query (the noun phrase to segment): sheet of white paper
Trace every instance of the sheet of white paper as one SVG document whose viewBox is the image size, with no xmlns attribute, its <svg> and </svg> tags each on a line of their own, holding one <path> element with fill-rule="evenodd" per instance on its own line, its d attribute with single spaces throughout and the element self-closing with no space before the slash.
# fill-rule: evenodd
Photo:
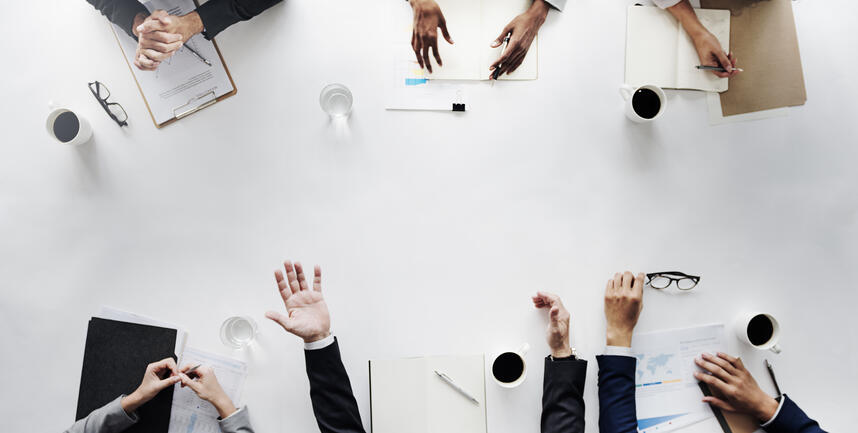
<svg viewBox="0 0 858 433">
<path fill-rule="evenodd" d="M 450 80 L 488 80 L 490 73 L 488 68 L 500 55 L 502 48 L 491 48 L 491 44 L 509 22 L 529 7 L 532 0 L 438 0 L 437 2 L 444 15 L 450 35 L 455 44 L 449 44 L 438 29 L 438 51 L 444 66 L 439 66 L 432 53 L 428 56 L 434 73 L 427 73 L 427 78 Z M 408 57 L 416 61 L 416 57 L 410 44 L 412 34 L 413 16 L 411 7 L 404 2 L 390 2 L 391 14 L 391 47 L 394 58 Z M 535 38 L 523 63 L 512 75 L 505 75 L 500 79 L 517 80 L 532 80 L 537 78 L 538 40 Z"/>
<path fill-rule="evenodd" d="M 694 363 L 694 359 L 703 353 L 726 352 L 726 345 L 723 324 L 705 326 L 635 335 L 632 350 L 638 360 L 635 378 L 636 388 L 636 402 L 639 431 L 643 433 L 670 431 L 703 421 L 715 416 L 708 405 L 701 402 L 703 395 L 693 375 L 698 369 Z"/>
<path fill-rule="evenodd" d="M 97 316 L 95 316 L 100 318 L 144 325 L 155 326 L 177 330 L 177 335 L 175 349 L 175 353 L 177 357 L 183 353 L 187 339 L 187 332 L 175 325 L 142 315 L 121 310 L 107 306 L 102 306 Z"/>
<path fill-rule="evenodd" d="M 443 80 L 429 80 L 426 71 L 421 68 L 412 55 L 401 49 L 393 51 L 397 57 L 392 60 L 391 75 L 386 82 L 386 109 L 393 110 L 425 110 L 448 111 L 452 112 L 454 104 L 466 104 L 464 86 L 461 81 Z"/>
<path fill-rule="evenodd" d="M 370 361 L 370 378 L 371 382 L 373 433 L 486 433 L 484 355 L 466 356 L 449 356 Z M 437 376 L 435 370 L 447 374 L 451 379 L 479 401 L 479 405 L 473 403 Z"/>
<path fill-rule="evenodd" d="M 770 118 L 783 117 L 787 117 L 789 107 L 784 107 L 773 109 L 737 115 L 727 116 L 723 116 L 720 97 L 719 93 L 713 93 L 709 92 L 706 99 L 708 108 L 709 118 L 709 124 L 714 126 L 724 124 L 758 120 Z"/>
<path fill-rule="evenodd" d="M 169 428 L 169 433 L 220 433 L 217 410 L 209 403 L 201 399 L 189 388 L 176 385 L 174 391 Z M 205 352 L 189 347 L 184 352 L 180 360 L 180 367 L 188 364 L 212 367 L 221 386 L 236 407 L 240 407 L 241 392 L 247 375 L 247 367 L 245 363 L 231 358 Z"/>
<path fill-rule="evenodd" d="M 693 41 L 681 25 L 678 35 L 676 73 L 677 81 L 675 87 L 681 89 L 692 89 L 713 92 L 722 92 L 728 89 L 728 78 L 721 78 L 708 71 L 695 69 L 701 63 Z M 696 9 L 696 13 L 700 21 L 718 40 L 725 51 L 729 52 L 730 14 L 730 10 Z"/>
<path fill-rule="evenodd" d="M 195 35 L 186 43 L 213 65 L 208 66 L 191 53 L 187 48 L 182 47 L 169 59 L 163 62 L 156 71 L 143 71 L 134 66 L 134 58 L 136 51 L 137 42 L 118 26 L 112 25 L 113 29 L 133 73 L 156 123 L 161 124 L 175 117 L 174 110 L 214 91 L 215 98 L 231 92 L 233 88 L 225 68 L 212 42 L 207 40 L 200 35 Z M 192 0 L 148 0 L 141 3 L 150 10 L 163 9 L 174 15 L 185 15 L 196 8 Z"/>
</svg>

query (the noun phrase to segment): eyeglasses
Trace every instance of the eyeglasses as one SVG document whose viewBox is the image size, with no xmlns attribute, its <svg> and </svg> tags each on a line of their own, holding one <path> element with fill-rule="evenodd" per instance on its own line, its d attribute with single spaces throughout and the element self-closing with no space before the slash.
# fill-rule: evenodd
<svg viewBox="0 0 858 433">
<path fill-rule="evenodd" d="M 664 289 L 671 285 L 671 283 L 676 282 L 676 286 L 681 290 L 692 290 L 699 282 L 701 277 L 688 275 L 684 273 L 676 271 L 669 271 L 665 272 L 651 273 L 646 274 L 648 279 L 647 284 L 656 289 Z"/>
<path fill-rule="evenodd" d="M 124 109 L 120 104 L 113 102 L 106 102 L 110 96 L 110 91 L 106 86 L 98 81 L 88 83 L 90 91 L 96 98 L 102 107 L 107 113 L 120 127 L 127 126 L 127 115 Z"/>
</svg>

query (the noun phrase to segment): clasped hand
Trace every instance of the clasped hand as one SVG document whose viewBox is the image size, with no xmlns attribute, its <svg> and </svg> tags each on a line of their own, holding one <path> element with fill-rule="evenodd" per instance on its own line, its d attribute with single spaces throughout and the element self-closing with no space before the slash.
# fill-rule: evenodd
<svg viewBox="0 0 858 433">
<path fill-rule="evenodd" d="M 162 62 L 170 58 L 194 35 L 202 31 L 203 27 L 199 15 L 195 12 L 182 16 L 169 15 L 165 10 L 157 10 L 147 17 L 140 14 L 135 18 L 133 32 L 139 38 L 134 61 L 135 66 L 142 70 L 151 71 L 156 70 Z"/>
</svg>

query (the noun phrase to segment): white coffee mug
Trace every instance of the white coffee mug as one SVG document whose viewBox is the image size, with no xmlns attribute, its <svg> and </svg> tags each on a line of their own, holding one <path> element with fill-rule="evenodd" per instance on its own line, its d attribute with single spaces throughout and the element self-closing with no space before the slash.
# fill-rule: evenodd
<svg viewBox="0 0 858 433">
<path fill-rule="evenodd" d="M 522 384 L 526 378 L 527 372 L 527 368 L 525 356 L 530 348 L 529 344 L 525 343 L 517 351 L 503 351 L 495 355 L 492 359 L 492 379 L 500 386 L 506 388 L 515 388 Z M 515 380 L 508 382 L 500 381 L 495 375 L 494 370 L 495 364 L 498 360 L 498 358 L 506 354 L 512 354 L 520 358 L 522 369 L 520 376 Z"/>
<path fill-rule="evenodd" d="M 779 323 L 772 315 L 765 313 L 755 312 L 741 315 L 736 321 L 736 333 L 738 338 L 745 343 L 759 350 L 769 350 L 777 354 L 781 352 L 781 348 L 778 344 L 781 332 Z M 758 320 L 767 320 L 771 325 L 771 337 L 766 341 L 753 341 L 749 333 L 749 327 L 752 321 L 759 316 Z M 769 328 L 766 325 L 766 330 Z"/>
<path fill-rule="evenodd" d="M 60 143 L 75 146 L 83 144 L 89 141 L 92 136 L 92 129 L 88 121 L 76 112 L 66 108 L 57 108 L 51 103 L 49 103 L 49 109 L 51 110 L 46 119 L 46 129 L 49 135 Z M 78 123 L 78 128 L 77 132 L 73 137 L 69 137 L 66 141 L 61 140 L 56 134 L 55 129 L 55 123 L 60 115 L 67 112 L 75 116 Z"/>
<path fill-rule="evenodd" d="M 620 87 L 619 92 L 626 102 L 625 112 L 627 117 L 631 120 L 638 123 L 645 123 L 650 122 L 660 117 L 665 110 L 666 106 L 666 96 L 663 90 L 657 86 L 653 85 L 646 85 L 635 87 L 625 84 Z M 658 96 L 660 105 L 657 113 L 653 116 L 649 118 L 645 118 L 636 112 L 634 106 L 634 96 L 638 90 L 644 90 L 644 89 L 653 91 Z"/>
</svg>

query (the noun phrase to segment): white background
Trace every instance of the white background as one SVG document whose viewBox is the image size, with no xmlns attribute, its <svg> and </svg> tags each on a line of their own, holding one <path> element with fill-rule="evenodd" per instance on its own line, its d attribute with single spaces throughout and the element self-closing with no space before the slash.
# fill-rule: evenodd
<svg viewBox="0 0 858 433">
<path fill-rule="evenodd" d="M 259 345 L 249 354 L 250 374 L 244 392 L 257 432 L 315 432 L 300 341 L 263 318 L 264 310 L 282 308 L 271 273 L 285 257 L 323 265 L 325 292 L 365 425 L 369 427 L 368 358 L 491 351 L 531 343 L 529 378 L 521 388 L 509 392 L 488 386 L 490 432 L 538 432 L 546 317 L 531 307 L 529 296 L 539 289 L 560 293 L 573 316 L 573 343 L 588 360 L 587 431 L 597 431 L 596 363 L 604 344 L 603 287 L 615 270 L 681 270 L 703 276 L 699 287 L 687 295 L 647 290 L 639 332 L 733 320 L 742 310 L 766 310 L 781 319 L 783 355 L 753 353 L 731 337 L 732 351 L 743 356 L 765 390 L 773 391 L 761 360 L 772 359 L 783 389 L 830 431 L 850 431 L 857 422 L 853 385 L 858 381 L 858 340 L 854 318 L 858 223 L 858 121 L 854 23 L 858 5 L 852 0 L 804 1 L 794 4 L 809 102 L 780 118 L 710 128 L 703 93 L 670 92 L 667 113 L 653 125 L 641 126 L 626 121 L 617 88 L 623 79 L 626 0 L 571 0 L 563 13 L 552 12 L 540 33 L 539 81 L 469 86 L 471 109 L 467 114 L 387 112 L 383 108 L 387 61 L 384 19 L 388 0 L 288 0 L 248 23 L 237 24 L 216 38 L 238 87 L 238 95 L 162 130 L 155 129 L 106 20 L 84 1 L 9 2 L 0 20 L 3 49 L 0 163 L 0 337 L 3 343 L 0 419 L 4 432 L 61 431 L 73 422 L 87 321 L 104 304 L 178 323 L 190 331 L 189 345 L 228 354 L 217 337 L 220 321 L 233 314 L 251 314 L 260 324 Z M 87 116 L 96 132 L 92 145 L 71 149 L 49 139 L 43 127 L 50 98 Z M 332 125 L 319 108 L 318 91 L 329 82 L 345 82 L 355 94 L 355 108 L 347 127 Z M 85 84 L 96 79 L 105 82 L 130 115 L 130 126 L 121 130 L 104 114 Z"/>
</svg>

